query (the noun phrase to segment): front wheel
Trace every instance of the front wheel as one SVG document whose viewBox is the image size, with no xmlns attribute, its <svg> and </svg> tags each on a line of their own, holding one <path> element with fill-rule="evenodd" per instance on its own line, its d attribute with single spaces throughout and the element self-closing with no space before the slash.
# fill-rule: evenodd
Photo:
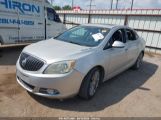
<svg viewBox="0 0 161 120">
<path fill-rule="evenodd" d="M 135 63 L 132 68 L 136 70 L 138 70 L 142 64 L 143 60 L 143 56 L 144 56 L 143 52 L 141 52 L 138 57 Z"/>
<path fill-rule="evenodd" d="M 91 70 L 84 79 L 83 81 L 79 92 L 79 96 L 85 99 L 89 99 L 93 97 L 95 94 L 99 85 L 99 83 L 101 80 L 101 70 L 97 68 L 95 68 Z"/>
</svg>

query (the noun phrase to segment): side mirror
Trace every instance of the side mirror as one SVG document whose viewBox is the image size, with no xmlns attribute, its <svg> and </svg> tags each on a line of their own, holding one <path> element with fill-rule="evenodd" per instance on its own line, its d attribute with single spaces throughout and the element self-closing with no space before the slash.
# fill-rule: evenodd
<svg viewBox="0 0 161 120">
<path fill-rule="evenodd" d="M 55 14 L 55 19 L 54 17 L 55 22 L 61 22 L 61 21 L 58 14 Z"/>
<path fill-rule="evenodd" d="M 113 48 L 124 48 L 125 46 L 125 44 L 124 43 L 119 41 L 115 41 L 112 45 Z"/>
</svg>

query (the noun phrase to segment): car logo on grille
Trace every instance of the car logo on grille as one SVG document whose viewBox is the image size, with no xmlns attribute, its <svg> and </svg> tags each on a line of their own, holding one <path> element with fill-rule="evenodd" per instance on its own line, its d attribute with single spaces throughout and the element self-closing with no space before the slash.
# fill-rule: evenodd
<svg viewBox="0 0 161 120">
<path fill-rule="evenodd" d="M 27 62 L 27 58 L 24 59 L 24 61 L 23 59 L 21 63 L 24 68 Z"/>
</svg>

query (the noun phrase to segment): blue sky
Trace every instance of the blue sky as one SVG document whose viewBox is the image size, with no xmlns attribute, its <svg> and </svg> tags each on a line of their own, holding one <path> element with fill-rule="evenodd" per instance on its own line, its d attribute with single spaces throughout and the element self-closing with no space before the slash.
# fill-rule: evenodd
<svg viewBox="0 0 161 120">
<path fill-rule="evenodd" d="M 134 8 L 140 8 L 144 9 L 149 8 L 147 9 L 154 8 L 160 8 L 161 10 L 161 0 L 134 0 Z M 110 7 L 110 1 L 112 0 L 93 0 L 93 5 L 97 5 L 92 7 L 94 8 L 92 9 L 109 9 Z M 77 6 L 81 6 L 82 9 L 86 9 L 90 8 L 88 7 L 90 0 L 74 0 L 74 5 Z M 73 0 L 53 0 L 53 3 L 54 5 L 58 5 L 62 7 L 62 6 L 67 5 L 71 5 L 72 1 Z M 119 4 L 118 8 L 130 8 L 131 0 L 119 0 Z M 114 4 L 113 6 L 115 9 L 116 0 L 114 0 Z M 48 0 L 50 1 L 52 0 Z"/>
</svg>

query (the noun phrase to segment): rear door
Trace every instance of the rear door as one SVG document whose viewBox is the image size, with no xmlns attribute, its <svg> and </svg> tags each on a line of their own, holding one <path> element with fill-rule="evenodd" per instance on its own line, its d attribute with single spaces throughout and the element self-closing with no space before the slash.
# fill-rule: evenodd
<svg viewBox="0 0 161 120">
<path fill-rule="evenodd" d="M 19 41 L 17 41 L 23 43 L 25 42 L 29 43 L 32 42 L 36 42 L 42 40 L 46 39 L 45 38 L 45 20 L 44 16 L 45 18 L 44 7 L 43 2 L 41 1 L 35 0 L 37 1 L 29 0 L 23 0 L 19 2 L 22 2 L 20 3 L 24 5 L 26 9 L 22 12 L 20 10 L 19 15 L 19 19 L 21 22 L 19 25 L 20 30 L 19 35 Z"/>
<path fill-rule="evenodd" d="M 19 26 L 18 22 L 19 24 L 18 17 L 18 9 L 13 9 L 9 8 L 6 6 L 8 3 L 8 1 L 2 0 L 0 0 L 0 43 L 5 44 L 11 44 L 16 42 L 19 38 Z"/>
<path fill-rule="evenodd" d="M 139 37 L 138 38 L 134 31 L 130 29 L 126 29 L 126 38 L 127 50 L 128 62 L 126 62 L 130 65 L 134 64 L 134 63 L 136 60 L 138 56 L 139 48 L 139 44 L 138 46 L 139 42 L 139 39 L 138 41 Z"/>
</svg>

